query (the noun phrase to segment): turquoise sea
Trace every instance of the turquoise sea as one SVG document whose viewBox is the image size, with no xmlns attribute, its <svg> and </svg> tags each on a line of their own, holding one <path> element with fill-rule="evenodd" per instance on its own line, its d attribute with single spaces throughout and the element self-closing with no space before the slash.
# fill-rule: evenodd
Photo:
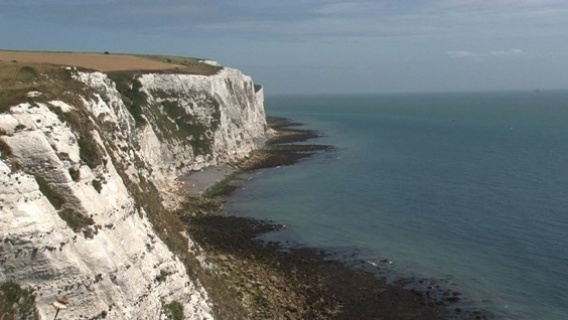
<svg viewBox="0 0 568 320">
<path fill-rule="evenodd" d="M 285 233 L 272 235 L 272 239 L 293 239 L 297 244 L 341 250 L 355 250 L 361 259 L 375 263 L 385 258 L 392 261 L 391 269 L 401 275 L 450 279 L 464 295 L 468 303 L 491 311 L 500 319 L 568 320 L 568 92 L 561 91 L 539 92 L 305 96 L 268 96 L 265 103 L 268 116 L 282 116 L 304 123 L 307 128 L 318 130 L 324 137 L 308 142 L 336 146 L 336 151 L 319 154 L 292 166 L 263 170 L 256 173 L 229 200 L 226 209 L 231 214 L 271 220 L 287 225 Z"/>
</svg>

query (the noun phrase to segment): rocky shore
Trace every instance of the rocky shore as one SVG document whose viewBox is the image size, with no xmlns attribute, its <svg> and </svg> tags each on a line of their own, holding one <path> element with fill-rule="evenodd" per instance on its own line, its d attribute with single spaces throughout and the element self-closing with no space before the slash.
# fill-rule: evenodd
<svg viewBox="0 0 568 320">
<path fill-rule="evenodd" d="M 193 198 L 193 204 L 180 212 L 179 216 L 187 225 L 188 233 L 205 254 L 198 259 L 204 268 L 197 268 L 196 275 L 208 290 L 216 306 L 215 313 L 219 319 L 430 319 L 490 319 L 488 313 L 477 310 L 462 310 L 457 304 L 461 298 L 461 293 L 450 290 L 432 280 L 400 279 L 392 284 L 367 268 L 358 268 L 336 259 L 330 259 L 330 253 L 313 248 L 284 248 L 281 244 L 261 241 L 257 238 L 264 233 L 278 230 L 283 227 L 269 222 L 225 215 L 222 211 L 223 198 L 239 185 L 238 175 L 232 175 L 227 179 L 217 184 L 197 198 Z M 299 124 L 280 118 L 271 118 L 268 122 L 278 135 L 268 141 L 264 149 L 256 151 L 246 160 L 235 166 L 243 172 L 292 164 L 315 153 L 333 150 L 331 146 L 293 143 L 304 142 L 318 136 L 317 132 L 298 128 Z"/>
</svg>

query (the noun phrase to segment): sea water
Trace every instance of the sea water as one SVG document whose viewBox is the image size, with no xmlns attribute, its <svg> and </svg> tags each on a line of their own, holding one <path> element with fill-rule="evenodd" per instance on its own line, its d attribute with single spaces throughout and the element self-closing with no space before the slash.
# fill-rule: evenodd
<svg viewBox="0 0 568 320">
<path fill-rule="evenodd" d="M 335 146 L 337 150 L 317 155 L 293 166 L 258 171 L 228 202 L 227 211 L 232 214 L 270 220 L 285 224 L 287 232 L 298 244 L 326 248 L 359 248 L 370 263 L 387 257 L 401 274 L 450 279 L 469 301 L 505 319 L 568 319 L 568 91 L 541 92 L 300 96 L 266 97 L 266 109 L 269 116 L 283 116 L 302 122 L 309 128 L 320 131 L 324 137 L 308 142 Z"/>
</svg>

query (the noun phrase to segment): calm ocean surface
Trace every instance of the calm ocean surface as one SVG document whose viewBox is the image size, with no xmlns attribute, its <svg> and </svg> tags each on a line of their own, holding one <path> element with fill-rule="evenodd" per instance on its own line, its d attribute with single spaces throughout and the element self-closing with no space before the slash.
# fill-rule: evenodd
<svg viewBox="0 0 568 320">
<path fill-rule="evenodd" d="M 362 258 L 372 261 L 387 258 L 393 261 L 392 268 L 401 274 L 427 277 L 450 278 L 469 301 L 506 319 L 568 320 L 568 92 L 553 92 L 324 96 L 289 96 L 267 97 L 265 105 L 268 115 L 291 118 L 323 133 L 325 137 L 309 142 L 335 145 L 338 151 L 317 155 L 294 166 L 263 170 L 253 176 L 228 202 L 227 211 L 232 214 L 272 220 L 287 225 L 287 232 L 298 244 L 329 248 L 360 248 Z"/>
</svg>

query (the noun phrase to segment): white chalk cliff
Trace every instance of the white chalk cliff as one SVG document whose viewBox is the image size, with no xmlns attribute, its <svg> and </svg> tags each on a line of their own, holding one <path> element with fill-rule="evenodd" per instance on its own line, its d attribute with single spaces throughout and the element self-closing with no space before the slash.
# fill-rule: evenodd
<svg viewBox="0 0 568 320">
<path fill-rule="evenodd" d="M 56 311 L 52 303 L 62 296 L 68 297 L 67 309 L 61 311 L 60 316 L 65 319 L 166 319 L 164 306 L 173 301 L 181 302 L 186 319 L 212 319 L 212 311 L 208 295 L 198 281 L 190 277 L 176 250 L 192 250 L 191 238 L 181 232 L 173 238 L 164 214 L 176 208 L 179 200 L 175 178 L 186 171 L 240 159 L 256 148 L 266 129 L 262 90 L 238 70 L 223 68 L 210 76 L 160 73 L 139 73 L 120 78 L 97 72 L 83 72 L 68 68 L 74 82 L 83 89 L 72 93 L 72 99 L 47 97 L 41 92 L 30 92 L 27 101 L 13 106 L 0 115 L 0 267 L 0 281 L 12 280 L 35 290 L 38 310 L 42 319 L 53 319 Z M 183 244 L 166 243 L 168 239 L 183 239 Z"/>
</svg>

